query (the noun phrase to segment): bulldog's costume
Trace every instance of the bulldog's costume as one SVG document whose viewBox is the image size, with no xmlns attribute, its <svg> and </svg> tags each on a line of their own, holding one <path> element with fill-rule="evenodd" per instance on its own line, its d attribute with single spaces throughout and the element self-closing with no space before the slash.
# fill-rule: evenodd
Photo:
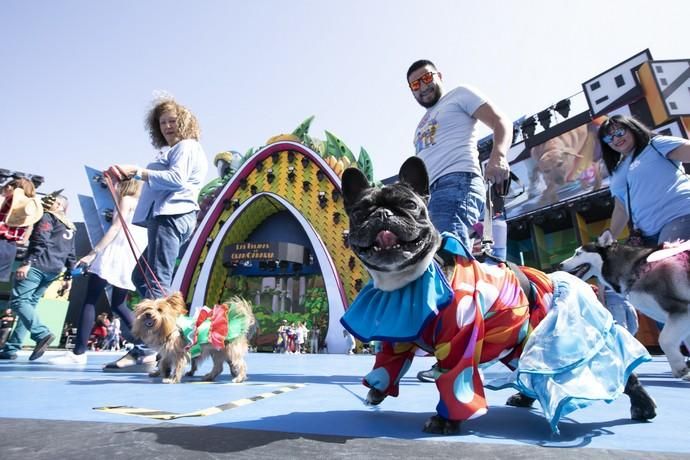
<svg viewBox="0 0 690 460">
<path fill-rule="evenodd" d="M 398 396 L 400 380 L 409 368 L 417 347 L 433 353 L 438 361 L 439 371 L 436 382 L 440 395 L 437 413 L 448 420 L 462 421 L 483 415 L 487 409 L 479 367 L 499 360 L 515 371 L 507 378 L 486 386 L 493 389 L 511 386 L 528 396 L 538 399 L 554 432 L 558 432 L 557 423 L 563 416 L 596 400 L 612 401 L 622 394 L 627 380 L 634 368 L 651 358 L 643 346 L 623 328 L 615 324 L 610 314 L 599 302 L 588 284 L 562 271 L 548 275 L 537 270 L 523 268 L 531 284 L 533 301 L 531 305 L 513 272 L 503 264 L 480 264 L 451 234 L 443 234 L 443 249 L 455 255 L 457 264 L 451 282 L 447 281 L 439 267 L 432 263 L 421 278 L 395 291 L 380 291 L 370 283 L 363 289 L 340 321 L 345 328 L 363 342 L 378 340 L 383 342 L 382 351 L 377 354 L 374 368 L 364 379 L 364 384 L 390 396 Z"/>
</svg>

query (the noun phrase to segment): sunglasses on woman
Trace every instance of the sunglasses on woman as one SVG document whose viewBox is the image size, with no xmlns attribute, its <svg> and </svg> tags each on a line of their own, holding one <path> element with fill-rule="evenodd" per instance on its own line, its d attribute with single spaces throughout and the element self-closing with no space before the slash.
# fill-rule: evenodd
<svg viewBox="0 0 690 460">
<path fill-rule="evenodd" d="M 431 71 L 424 74 L 419 78 L 409 82 L 409 86 L 411 90 L 416 91 L 421 88 L 421 82 L 424 82 L 426 84 L 430 84 L 433 80 L 434 75 L 439 72 L 435 72 Z"/>
<path fill-rule="evenodd" d="M 616 138 L 622 138 L 628 130 L 624 127 L 620 127 L 618 128 L 612 132 L 602 137 L 602 141 L 608 144 L 611 144 L 614 140 Z"/>
</svg>

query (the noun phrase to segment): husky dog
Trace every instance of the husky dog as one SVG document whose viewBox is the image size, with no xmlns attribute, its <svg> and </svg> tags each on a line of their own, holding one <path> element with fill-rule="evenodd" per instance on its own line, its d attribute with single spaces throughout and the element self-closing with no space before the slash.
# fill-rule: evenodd
<svg viewBox="0 0 690 460">
<path fill-rule="evenodd" d="M 209 356 L 213 359 L 213 369 L 202 378 L 206 381 L 213 381 L 222 371 L 224 362 L 229 364 L 234 384 L 246 380 L 246 365 L 244 357 L 248 351 L 247 331 L 255 321 L 250 304 L 242 299 L 234 298 L 228 304 L 216 305 L 213 309 L 202 308 L 197 318 L 188 318 L 183 296 L 179 293 L 174 293 L 168 297 L 152 300 L 144 300 L 136 306 L 132 334 L 157 351 L 160 357 L 159 370 L 148 375 L 152 377 L 162 376 L 162 383 L 179 383 L 191 354 L 192 366 L 186 376 L 193 376 L 200 362 Z"/>
<path fill-rule="evenodd" d="M 690 369 L 680 351 L 683 340 L 690 345 L 690 250 L 674 249 L 673 245 L 659 250 L 628 245 L 615 242 L 609 246 L 601 246 L 591 242 L 578 248 L 572 256 L 561 263 L 561 269 L 574 274 L 584 280 L 594 277 L 618 293 L 628 296 L 631 303 L 640 311 L 654 320 L 665 323 L 659 337 L 659 345 L 667 357 L 674 376 L 690 382 Z"/>
<path fill-rule="evenodd" d="M 632 419 L 647 420 L 656 417 L 655 404 L 631 370 L 650 357 L 643 346 L 624 329 L 614 325 L 610 315 L 598 301 L 591 287 L 576 277 L 564 272 L 550 275 L 525 267 L 519 276 L 503 263 L 479 263 L 452 234 L 439 235 L 430 220 L 426 203 L 429 192 L 428 174 L 422 160 L 413 156 L 401 166 L 398 183 L 376 187 L 356 168 L 347 168 L 342 176 L 343 198 L 350 225 L 349 245 L 371 275 L 371 281 L 360 292 L 341 319 L 342 326 L 362 341 L 378 340 L 382 343 L 372 371 L 366 375 L 363 382 L 369 389 L 366 400 L 369 405 L 381 404 L 387 396 L 398 397 L 400 380 L 407 370 L 418 349 L 433 353 L 437 360 L 435 380 L 440 398 L 436 413 L 426 421 L 423 430 L 428 433 L 453 434 L 459 432 L 461 422 L 482 415 L 487 411 L 479 365 L 499 360 L 517 372 L 492 388 L 514 387 L 521 392 L 507 400 L 508 405 L 526 407 L 538 400 L 553 431 L 558 433 L 558 420 L 567 414 L 596 400 L 612 400 L 623 392 L 630 397 Z M 453 261 L 448 279 L 433 259 L 438 250 L 443 260 Z M 523 272 L 534 294 L 529 300 L 521 288 L 518 278 Z"/>
</svg>

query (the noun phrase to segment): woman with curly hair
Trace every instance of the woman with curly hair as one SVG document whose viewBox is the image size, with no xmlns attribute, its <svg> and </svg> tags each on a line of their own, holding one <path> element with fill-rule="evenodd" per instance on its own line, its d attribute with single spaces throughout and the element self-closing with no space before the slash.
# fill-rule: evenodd
<svg viewBox="0 0 690 460">
<path fill-rule="evenodd" d="M 132 224 L 146 227 L 148 232 L 148 246 L 143 256 L 163 289 L 169 293 L 177 257 L 181 247 L 189 240 L 196 225 L 196 216 L 199 209 L 197 198 L 207 172 L 208 162 L 200 141 L 200 131 L 197 119 L 189 110 L 170 97 L 157 101 L 147 115 L 146 124 L 153 147 L 163 149 L 146 168 L 135 165 L 113 165 L 105 172 L 116 181 L 128 178 L 144 180 L 143 189 L 132 220 Z M 105 366 L 103 370 L 113 372 L 151 371 L 155 364 L 155 352 L 138 345 L 120 359 Z M 154 299 L 167 294 L 159 291 L 158 285 L 151 281 L 148 285 L 140 269 L 134 268 L 133 280 L 138 292 L 145 298 Z"/>
</svg>

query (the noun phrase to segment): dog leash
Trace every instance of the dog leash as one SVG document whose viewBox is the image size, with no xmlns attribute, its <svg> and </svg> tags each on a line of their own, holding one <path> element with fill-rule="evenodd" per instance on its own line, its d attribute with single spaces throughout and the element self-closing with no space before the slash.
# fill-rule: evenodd
<svg viewBox="0 0 690 460">
<path fill-rule="evenodd" d="M 151 268 L 143 254 L 139 249 L 123 216 L 120 209 L 118 197 L 111 179 L 107 173 L 102 176 L 113 199 L 117 213 L 119 219 L 128 244 L 149 291 L 149 292 L 154 293 L 153 287 L 150 283 L 147 275 L 147 271 L 153 281 L 160 292 L 166 296 L 168 295 L 167 291 L 163 288 L 160 282 Z M 140 257 L 136 256 L 141 253 Z"/>
<path fill-rule="evenodd" d="M 493 243 L 494 245 L 492 226 L 493 213 L 492 190 L 492 183 L 488 181 L 484 183 L 487 187 L 486 196 L 486 204 L 485 209 L 481 244 L 481 248 L 482 253 L 489 255 L 492 253 Z"/>
</svg>

